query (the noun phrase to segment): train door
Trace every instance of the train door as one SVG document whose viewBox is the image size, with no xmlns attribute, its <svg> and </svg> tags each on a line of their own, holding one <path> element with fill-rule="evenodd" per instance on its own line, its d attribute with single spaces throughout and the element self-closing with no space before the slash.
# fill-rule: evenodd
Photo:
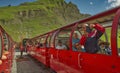
<svg viewBox="0 0 120 73">
<path fill-rule="evenodd" d="M 46 45 L 46 63 L 47 67 L 50 67 L 50 55 L 49 51 L 50 47 L 50 42 L 52 34 L 50 32 L 47 37 L 46 43 L 45 47 Z"/>
<path fill-rule="evenodd" d="M 87 22 L 85 23 L 99 23 L 96 21 L 101 21 L 100 24 L 106 27 L 103 27 L 106 29 L 105 33 L 100 37 L 98 41 L 99 51 L 93 54 L 85 52 L 82 48 L 80 51 L 76 52 L 76 58 L 73 59 L 76 60 L 77 60 L 78 66 L 76 63 L 76 67 L 74 67 L 75 69 L 80 70 L 84 73 L 112 73 L 117 72 L 113 69 L 115 69 L 115 64 L 114 64 L 116 61 L 116 59 L 113 53 L 113 47 L 111 47 L 111 44 L 113 44 L 113 42 L 111 42 L 111 35 L 113 19 L 112 19 L 115 14 L 113 15 L 114 14 L 110 15 L 110 18 L 109 16 L 100 18 L 99 20 L 99 18 L 95 20 Z M 81 29 L 79 29 L 81 33 L 83 33 L 81 27 L 81 24 L 76 27 L 79 28 Z M 80 68 L 75 68 L 78 67 Z M 74 51 L 73 53 L 75 53 Z M 79 48 L 78 49 L 79 51 Z"/>
<path fill-rule="evenodd" d="M 45 64 L 46 64 L 46 39 L 48 35 L 43 35 L 42 37 L 41 35 L 40 42 L 40 48 L 39 52 L 41 56 L 41 62 Z"/>
<path fill-rule="evenodd" d="M 72 51 L 70 51 L 70 59 L 69 57 L 70 62 L 70 66 L 72 69 L 71 70 L 76 73 L 82 73 L 81 64 L 80 59 L 81 61 L 81 50 L 79 44 L 81 37 L 82 34 L 79 27 L 76 27 L 78 24 L 75 26 L 74 32 L 73 30 L 73 34 L 71 40 L 72 47 L 71 48 Z"/>
<path fill-rule="evenodd" d="M 72 27 L 66 27 L 68 28 L 64 28 L 60 29 L 60 30 L 57 34 L 55 38 L 55 49 L 57 50 L 58 58 L 59 66 L 60 70 L 65 71 L 63 70 L 70 71 L 70 69 L 68 69 L 68 67 L 70 62 L 70 58 L 69 60 L 70 56 L 69 58 L 70 54 L 70 39 L 71 35 Z"/>
<path fill-rule="evenodd" d="M 34 43 L 33 50 L 34 58 L 37 59 L 38 59 L 39 46 L 39 43 L 37 38 L 35 38 L 33 39 Z"/>
<path fill-rule="evenodd" d="M 56 34 L 60 31 L 58 30 L 55 31 L 51 33 L 50 34 L 51 37 L 50 42 L 49 50 L 50 58 L 50 67 L 56 70 L 56 71 L 59 70 L 58 57 L 58 51 L 59 50 L 55 49 L 54 41 Z"/>
<path fill-rule="evenodd" d="M 2 40 L 3 38 L 3 55 L 7 57 L 7 59 L 4 59 L 3 62 L 4 72 L 9 73 L 11 69 L 10 70 L 11 66 L 11 57 L 10 59 L 11 55 L 10 50 L 9 37 L 8 36 L 4 31 L 2 35 L 3 36 Z"/>
</svg>

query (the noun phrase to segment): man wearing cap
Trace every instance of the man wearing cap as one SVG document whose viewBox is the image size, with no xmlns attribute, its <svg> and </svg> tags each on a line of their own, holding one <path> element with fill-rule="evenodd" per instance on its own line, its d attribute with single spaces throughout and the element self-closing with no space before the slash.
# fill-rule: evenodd
<svg viewBox="0 0 120 73">
<path fill-rule="evenodd" d="M 84 33 L 81 38 L 80 41 L 81 48 L 84 48 L 86 52 L 91 53 L 97 53 L 99 49 L 98 42 L 99 37 L 100 38 L 105 31 L 104 27 L 100 26 L 102 25 L 96 24 L 88 24 L 90 25 L 86 24 L 83 24 L 82 29 Z M 93 30 L 94 27 L 95 30 Z"/>
</svg>

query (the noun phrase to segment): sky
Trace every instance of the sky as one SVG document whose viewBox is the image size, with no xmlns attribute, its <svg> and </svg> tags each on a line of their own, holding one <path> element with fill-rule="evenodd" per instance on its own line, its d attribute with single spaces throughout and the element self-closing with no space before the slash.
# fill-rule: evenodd
<svg viewBox="0 0 120 73">
<path fill-rule="evenodd" d="M 120 0 L 65 0 L 67 3 L 71 1 L 72 3 L 76 4 L 79 9 L 79 10 L 81 13 L 94 15 L 98 13 L 102 12 L 114 7 L 119 6 L 120 6 Z M 36 0 L 0 0 L 0 7 L 6 6 L 10 5 L 15 6 L 25 2 L 32 2 Z"/>
<path fill-rule="evenodd" d="M 27 2 L 32 2 L 36 0 L 0 0 L 0 7 L 8 6 L 9 5 L 16 6 L 22 3 Z"/>
<path fill-rule="evenodd" d="M 79 9 L 81 13 L 94 15 L 107 10 L 114 7 L 119 6 L 120 6 L 120 0 L 66 0 L 66 2 L 70 2 L 70 1 L 77 5 L 77 6 Z"/>
</svg>

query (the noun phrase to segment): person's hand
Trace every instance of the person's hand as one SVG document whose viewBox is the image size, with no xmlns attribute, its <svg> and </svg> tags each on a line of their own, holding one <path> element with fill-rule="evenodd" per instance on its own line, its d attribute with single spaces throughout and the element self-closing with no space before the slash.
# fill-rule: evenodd
<svg viewBox="0 0 120 73">
<path fill-rule="evenodd" d="M 0 60 L 0 66 L 2 64 L 2 60 Z"/>
<path fill-rule="evenodd" d="M 2 55 L 2 58 L 0 59 L 5 60 L 7 59 L 7 56 L 6 55 Z"/>
<path fill-rule="evenodd" d="M 90 28 L 94 28 L 95 26 L 95 24 L 90 24 Z"/>
</svg>

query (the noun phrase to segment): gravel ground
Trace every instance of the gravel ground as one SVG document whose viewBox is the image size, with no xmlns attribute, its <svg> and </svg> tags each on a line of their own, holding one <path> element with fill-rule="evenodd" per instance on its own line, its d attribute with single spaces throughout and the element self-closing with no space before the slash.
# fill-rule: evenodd
<svg viewBox="0 0 120 73">
<path fill-rule="evenodd" d="M 15 61 L 13 65 L 16 64 L 16 66 L 15 66 L 14 67 L 12 73 L 57 73 L 52 70 L 53 69 L 48 68 L 43 64 L 39 62 L 38 62 L 25 54 L 23 57 L 24 57 L 22 61 L 22 59 L 17 59 L 16 62 L 15 64 Z M 18 55 L 15 57 L 18 58 L 19 55 Z M 16 67 L 16 69 L 14 68 Z"/>
</svg>

